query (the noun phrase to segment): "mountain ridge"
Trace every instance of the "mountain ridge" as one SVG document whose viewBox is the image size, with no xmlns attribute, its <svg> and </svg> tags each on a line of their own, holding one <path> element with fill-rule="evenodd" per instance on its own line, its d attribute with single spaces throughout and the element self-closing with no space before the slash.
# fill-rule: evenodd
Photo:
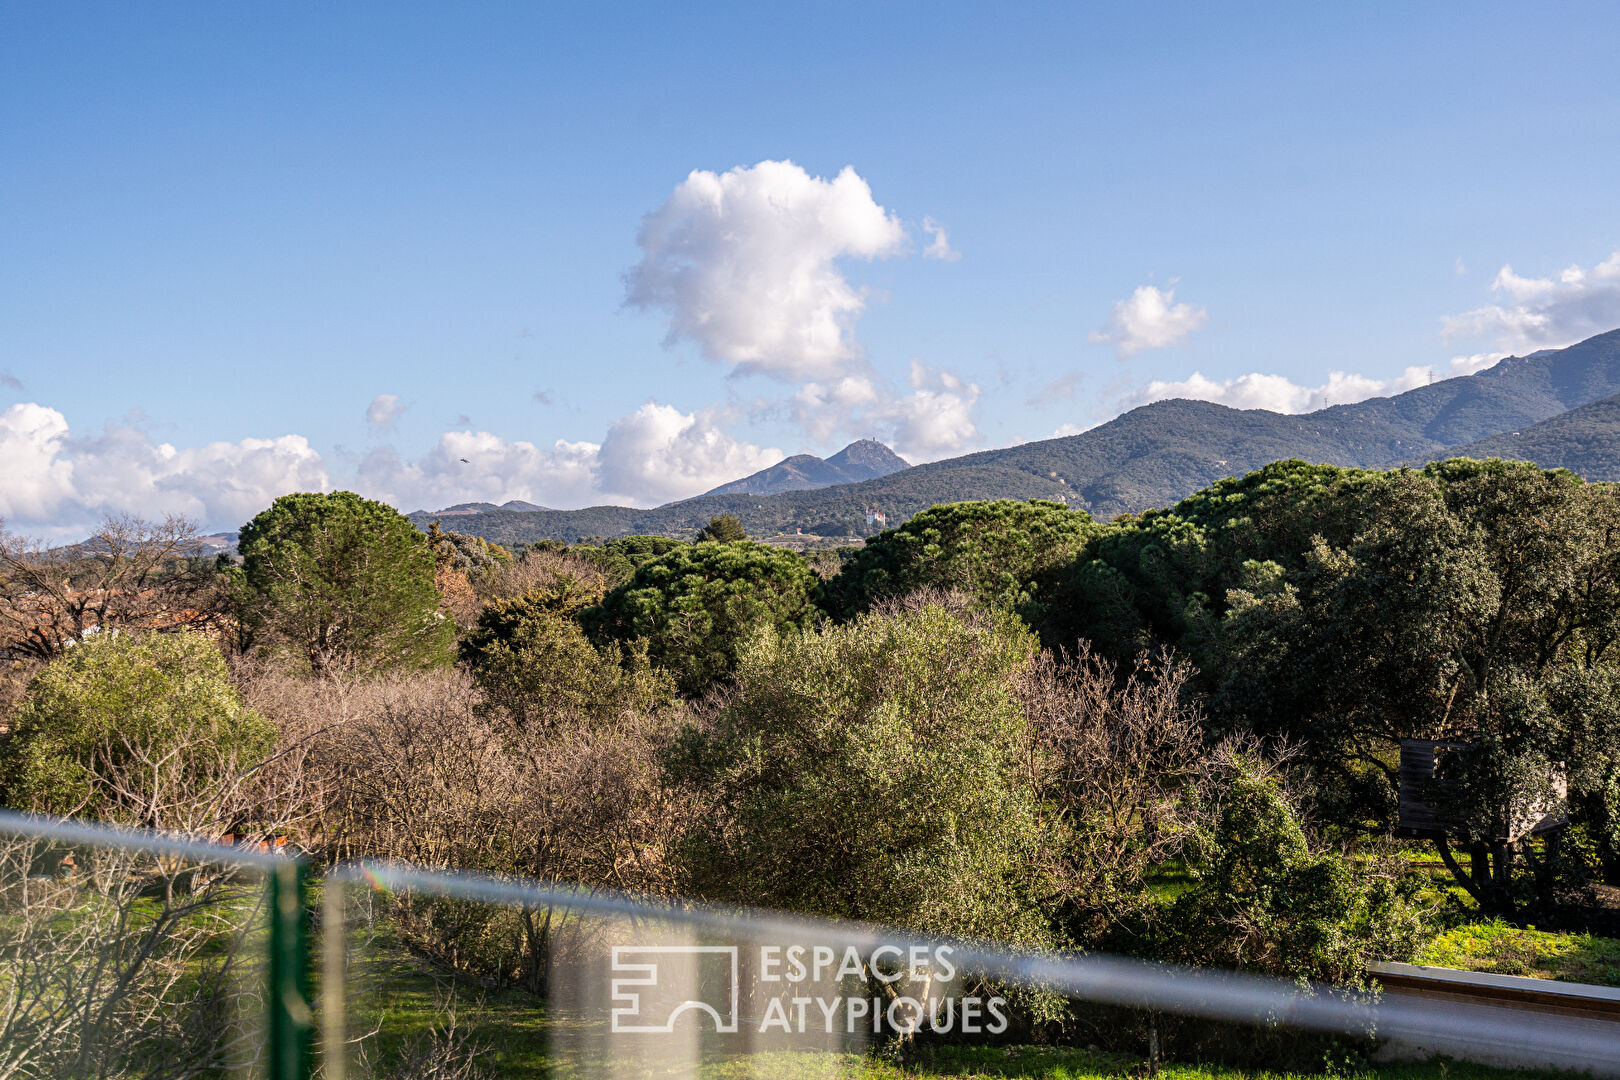
<svg viewBox="0 0 1620 1080">
<path fill-rule="evenodd" d="M 1173 399 L 1143 405 L 1077 435 L 1034 442 L 918 465 L 881 477 L 821 488 L 764 495 L 745 493 L 708 494 L 650 509 L 599 507 L 518 514 L 502 511 L 469 517 L 457 527 L 504 543 L 546 538 L 570 541 L 643 532 L 689 535 L 716 514 L 735 513 L 752 535 L 802 528 L 825 535 L 862 535 L 866 506 L 879 506 L 894 524 L 934 503 L 983 498 L 1055 498 L 1104 518 L 1173 503 L 1204 486 L 1287 457 L 1360 468 L 1420 465 L 1509 432 L 1520 431 L 1620 393 L 1620 329 L 1562 349 L 1509 358 L 1477 374 L 1447 379 L 1400 394 L 1298 414 L 1236 409 L 1203 400 Z"/>
</svg>

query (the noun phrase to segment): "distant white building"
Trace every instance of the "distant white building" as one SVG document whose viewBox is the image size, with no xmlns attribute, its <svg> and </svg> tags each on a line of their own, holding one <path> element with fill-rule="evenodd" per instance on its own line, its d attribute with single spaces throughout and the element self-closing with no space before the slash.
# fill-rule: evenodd
<svg viewBox="0 0 1620 1080">
<path fill-rule="evenodd" d="M 887 518 L 885 513 L 879 509 L 868 507 L 865 512 L 865 519 L 867 526 L 871 526 L 875 525 L 881 528 L 886 528 L 887 524 Z"/>
</svg>

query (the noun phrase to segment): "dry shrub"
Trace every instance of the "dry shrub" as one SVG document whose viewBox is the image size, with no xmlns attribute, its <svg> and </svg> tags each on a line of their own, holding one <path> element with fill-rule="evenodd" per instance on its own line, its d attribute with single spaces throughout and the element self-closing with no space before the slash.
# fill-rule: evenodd
<svg viewBox="0 0 1620 1080">
<path fill-rule="evenodd" d="M 519 558 L 503 564 L 480 577 L 475 586 L 480 600 L 485 603 L 498 598 L 511 598 L 554 587 L 568 581 L 581 590 L 598 594 L 604 593 L 610 584 L 607 574 L 592 560 L 577 552 L 531 549 Z"/>
<path fill-rule="evenodd" d="M 37 839 L 0 836 L 0 1056 L 0 1078 L 149 1076 L 181 1079 L 253 1074 L 262 1050 L 263 881 L 259 873 L 233 865 Z"/>
<path fill-rule="evenodd" d="M 695 811 L 692 794 L 665 784 L 660 753 L 677 732 L 685 711 L 678 706 L 660 712 L 624 711 L 611 723 L 573 726 L 546 733 L 528 732 L 514 748 L 528 760 L 517 823 L 532 843 L 523 871 L 540 877 L 647 894 L 673 895 L 679 879 L 673 850 Z"/>
<path fill-rule="evenodd" d="M 673 893 L 676 879 L 672 851 L 689 817 L 683 797 L 663 785 L 658 754 L 678 715 L 631 709 L 599 721 L 583 716 L 543 727 L 518 724 L 483 700 L 464 671 L 423 673 L 387 679 L 301 680 L 273 670 L 244 674 L 244 695 L 291 738 L 306 740 L 315 748 L 310 760 L 330 798 L 319 814 L 321 841 L 330 857 L 390 857 L 433 869 L 463 868 L 612 890 Z M 388 917 L 405 942 L 456 977 L 493 987 L 520 986 L 542 994 L 560 950 L 590 933 L 594 921 L 566 909 L 532 909 L 403 894 L 386 903 Z"/>
<path fill-rule="evenodd" d="M 1023 674 L 1017 689 L 1029 720 L 1035 780 L 1067 818 L 1070 847 L 1065 856 L 1068 891 L 1081 931 L 1093 933 L 1137 904 L 1143 896 L 1143 880 L 1152 867 L 1177 854 L 1194 826 L 1196 799 L 1187 799 L 1202 776 L 1204 751 L 1199 712 L 1183 698 L 1191 667 L 1168 654 L 1141 657 L 1126 674 L 1083 644 L 1074 654 L 1043 653 Z"/>
<path fill-rule="evenodd" d="M 379 679 L 353 677 L 310 680 L 279 669 L 242 667 L 238 671 L 244 699 L 277 725 L 284 743 L 307 745 L 306 766 L 315 776 L 308 788 L 325 799 L 312 813 L 312 840 L 334 857 L 368 856 L 400 859 L 427 867 L 521 873 L 558 881 L 644 892 L 670 892 L 675 878 L 670 852 L 687 816 L 685 802 L 663 784 L 658 753 L 680 723 L 681 706 L 655 711 L 628 707 L 605 719 L 580 716 L 542 728 L 516 724 L 501 710 L 488 706 L 464 670 L 436 671 Z"/>
<path fill-rule="evenodd" d="M 29 682 L 45 661 L 29 657 L 20 657 L 7 660 L 0 660 L 0 739 L 9 732 L 13 715 L 26 698 Z"/>
<path fill-rule="evenodd" d="M 385 679 L 354 677 L 305 680 L 275 668 L 251 673 L 244 681 L 244 696 L 279 727 L 284 741 L 308 742 L 315 750 L 310 766 L 319 772 L 328 800 L 320 809 L 319 837 L 329 856 L 367 855 L 402 859 L 435 869 L 460 866 L 491 868 L 511 863 L 514 839 L 509 824 L 518 773 L 488 719 L 480 714 L 477 695 L 463 671 L 445 670 L 396 675 Z"/>
<path fill-rule="evenodd" d="M 435 585 L 441 596 L 441 609 L 451 616 L 459 627 L 463 629 L 475 624 L 482 606 L 467 573 L 441 561 L 435 571 Z"/>
</svg>

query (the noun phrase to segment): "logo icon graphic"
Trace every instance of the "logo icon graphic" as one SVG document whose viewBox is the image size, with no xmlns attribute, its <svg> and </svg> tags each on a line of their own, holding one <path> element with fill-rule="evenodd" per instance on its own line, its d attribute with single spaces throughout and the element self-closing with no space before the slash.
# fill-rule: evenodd
<svg viewBox="0 0 1620 1080">
<path fill-rule="evenodd" d="M 677 1020 L 686 1012 L 706 1013 L 713 1018 L 718 1033 L 738 1032 L 738 947 L 710 945 L 619 946 L 612 949 L 612 972 L 633 977 L 611 979 L 611 1030 L 615 1033 L 673 1033 Z M 706 958 L 713 958 L 707 966 L 701 962 Z M 724 981 L 724 987 L 713 984 Z"/>
</svg>

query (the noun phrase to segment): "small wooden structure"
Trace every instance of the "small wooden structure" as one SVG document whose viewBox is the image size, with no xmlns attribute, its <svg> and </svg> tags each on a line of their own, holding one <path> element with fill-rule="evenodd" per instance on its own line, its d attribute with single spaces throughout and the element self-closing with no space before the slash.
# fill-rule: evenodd
<svg viewBox="0 0 1620 1080">
<path fill-rule="evenodd" d="M 1461 832 L 1447 817 L 1446 782 L 1437 775 L 1441 757 L 1445 752 L 1469 749 L 1471 743 L 1446 740 L 1402 739 L 1400 745 L 1398 812 L 1398 835 L 1416 838 L 1437 838 Z M 1494 838 L 1509 843 L 1515 843 L 1526 836 L 1551 831 L 1569 823 L 1563 808 L 1568 786 L 1560 769 L 1552 778 L 1553 798 L 1523 809 L 1515 814 L 1508 828 L 1508 835 Z"/>
</svg>

